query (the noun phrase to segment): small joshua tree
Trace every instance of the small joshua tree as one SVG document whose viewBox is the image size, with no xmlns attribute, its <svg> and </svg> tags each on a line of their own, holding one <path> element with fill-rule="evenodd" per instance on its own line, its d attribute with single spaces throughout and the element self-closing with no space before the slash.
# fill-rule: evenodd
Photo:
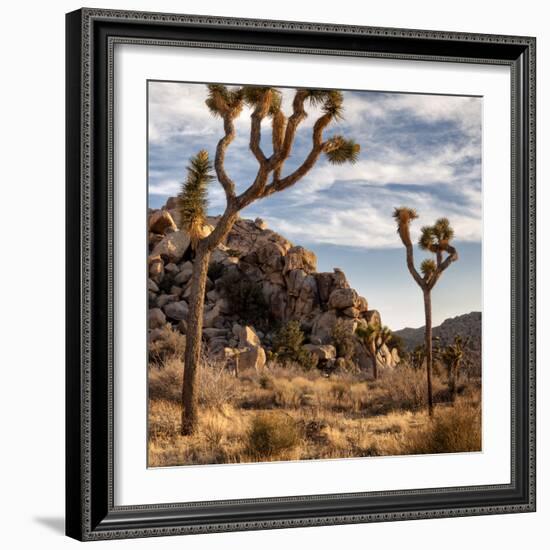
<svg viewBox="0 0 550 550">
<path fill-rule="evenodd" d="M 448 369 L 448 383 L 452 401 L 454 402 L 456 398 L 460 366 L 464 356 L 464 347 L 467 342 L 463 341 L 462 337 L 456 334 L 454 341 L 454 343 L 446 347 L 443 351 L 441 355 L 443 361 L 446 365 Z"/>
<path fill-rule="evenodd" d="M 338 165 L 347 162 L 354 162 L 359 158 L 360 146 L 352 140 L 339 135 L 325 139 L 324 132 L 332 122 L 342 117 L 344 105 L 343 93 L 336 90 L 296 89 L 292 104 L 292 113 L 287 118 L 281 107 L 282 93 L 275 88 L 247 86 L 232 88 L 217 84 L 208 86 L 206 105 L 212 114 L 221 119 L 223 126 L 223 135 L 217 143 L 214 162 L 216 176 L 225 193 L 226 207 L 214 230 L 210 234 L 202 236 L 199 230 L 195 230 L 195 258 L 190 291 L 187 338 L 184 362 L 184 374 L 182 398 L 182 435 L 194 434 L 198 423 L 197 408 L 196 373 L 200 358 L 205 290 L 210 254 L 221 243 L 230 231 L 238 217 L 240 211 L 254 202 L 291 187 L 304 177 L 324 154 L 330 163 Z M 257 173 L 247 188 L 238 195 L 235 183 L 226 171 L 225 155 L 236 134 L 235 121 L 246 105 L 252 109 L 249 148 L 258 164 Z M 291 155 L 297 130 L 307 116 L 306 105 L 319 106 L 321 113 L 313 125 L 309 152 L 298 167 L 283 175 L 285 162 Z M 204 216 L 200 209 L 180 209 L 183 214 L 183 227 L 198 228 Z M 262 123 L 266 118 L 271 120 L 272 153 L 268 156 L 261 147 Z M 206 155 L 200 154 L 202 163 L 207 160 Z"/>
<path fill-rule="evenodd" d="M 362 339 L 368 353 L 371 358 L 373 371 L 373 378 L 378 379 L 377 356 L 383 345 L 389 343 L 392 338 L 392 332 L 387 326 L 370 325 L 366 328 L 360 327 L 356 328 L 356 335 Z"/>
<path fill-rule="evenodd" d="M 177 207 L 179 212 L 181 223 L 181 228 L 187 231 L 190 237 L 192 250 L 195 250 L 199 241 L 203 236 L 203 230 L 206 220 L 207 196 L 207 184 L 214 179 L 213 172 L 213 168 L 206 150 L 201 150 L 198 154 L 190 159 L 190 163 L 187 169 L 188 170 L 187 179 L 182 185 L 181 191 L 177 198 Z"/>
<path fill-rule="evenodd" d="M 425 360 L 425 350 L 424 345 L 417 345 L 411 354 L 411 361 L 413 367 L 418 369 L 422 367 Z"/>
<path fill-rule="evenodd" d="M 414 255 L 410 232 L 410 222 L 419 217 L 415 210 L 407 207 L 395 208 L 393 215 L 398 227 L 397 231 L 406 250 L 406 264 L 411 275 L 422 291 L 424 300 L 425 322 L 425 347 L 427 376 L 428 406 L 429 416 L 433 415 L 432 369 L 433 365 L 432 340 L 432 317 L 431 292 L 444 271 L 459 257 L 456 250 L 450 243 L 454 236 L 454 231 L 450 225 L 449 220 L 445 218 L 438 219 L 433 226 L 425 226 L 421 228 L 421 235 L 419 241 L 419 247 L 435 255 L 435 260 L 427 259 L 422 262 L 420 268 L 422 276 L 417 270 L 414 264 Z"/>
</svg>

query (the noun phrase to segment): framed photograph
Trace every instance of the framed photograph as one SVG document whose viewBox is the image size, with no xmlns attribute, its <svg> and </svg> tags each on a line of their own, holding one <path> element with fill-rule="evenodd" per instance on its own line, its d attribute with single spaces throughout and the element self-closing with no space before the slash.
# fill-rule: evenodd
<svg viewBox="0 0 550 550">
<path fill-rule="evenodd" d="M 67 14 L 67 414 L 66 531 L 77 540 L 92 540 L 535 511 L 535 38 L 87 9 Z"/>
</svg>

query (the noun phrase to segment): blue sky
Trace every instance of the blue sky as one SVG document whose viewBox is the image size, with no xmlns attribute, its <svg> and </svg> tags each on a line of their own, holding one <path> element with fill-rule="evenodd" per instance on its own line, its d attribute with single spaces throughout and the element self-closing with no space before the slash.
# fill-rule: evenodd
<svg viewBox="0 0 550 550">
<path fill-rule="evenodd" d="M 482 98 L 381 92 L 345 92 L 344 120 L 330 126 L 324 135 L 341 134 L 354 138 L 362 147 L 359 160 L 355 165 L 331 166 L 324 158 L 294 187 L 249 206 L 241 215 L 248 218 L 262 217 L 269 225 L 294 243 L 307 247 L 317 254 L 319 271 L 330 271 L 334 266 L 344 270 L 352 286 L 368 299 L 370 307 L 381 312 L 383 322 L 395 330 L 407 326 L 417 327 L 424 324 L 422 294 L 406 270 L 404 249 L 397 235 L 391 214 L 395 206 L 406 205 L 417 209 L 420 217 L 412 226 L 413 237 L 417 237 L 420 227 L 442 216 L 448 217 L 454 227 L 460 259 L 447 270 L 434 290 L 433 303 L 434 325 L 449 317 L 481 308 L 481 122 Z M 205 106 L 206 88 L 203 84 L 149 82 L 149 205 L 157 208 L 179 191 L 189 158 L 203 147 L 214 155 L 216 143 L 222 134 L 221 121 L 211 116 Z M 252 182 L 258 165 L 248 149 L 250 114 L 246 108 L 236 122 L 237 137 L 228 150 L 226 166 L 240 192 Z M 289 171 L 301 162 L 310 147 L 312 126 L 318 113 L 313 107 L 299 130 L 292 155 L 284 167 Z M 209 191 L 209 214 L 215 215 L 224 211 L 225 199 L 220 185 L 213 181 Z M 293 89 L 283 89 L 283 109 L 289 114 Z M 263 141 L 266 153 L 270 152 L 269 124 L 266 120 Z M 426 255 L 415 250 L 417 265 Z"/>
</svg>

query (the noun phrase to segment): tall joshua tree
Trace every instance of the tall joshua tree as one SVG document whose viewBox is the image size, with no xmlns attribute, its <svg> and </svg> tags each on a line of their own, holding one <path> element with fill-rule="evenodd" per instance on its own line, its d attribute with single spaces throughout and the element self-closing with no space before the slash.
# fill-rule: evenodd
<svg viewBox="0 0 550 550">
<path fill-rule="evenodd" d="M 281 92 L 275 88 L 265 87 L 243 87 L 231 88 L 221 85 L 209 85 L 206 104 L 212 115 L 220 118 L 223 125 L 223 135 L 217 144 L 214 161 L 215 174 L 225 193 L 226 207 L 214 230 L 208 235 L 203 236 L 196 233 L 195 258 L 191 282 L 182 401 L 182 435 L 194 434 L 197 424 L 196 375 L 201 348 L 204 298 L 208 266 L 211 253 L 228 234 L 238 217 L 239 212 L 253 202 L 284 190 L 294 185 L 310 171 L 324 153 L 333 165 L 357 161 L 360 150 L 359 144 L 340 135 L 325 138 L 324 132 L 331 123 L 342 117 L 344 100 L 342 92 L 333 90 L 297 89 L 293 98 L 291 115 L 287 117 L 281 109 Z M 236 186 L 224 167 L 226 151 L 236 136 L 235 121 L 245 106 L 252 108 L 249 147 L 258 164 L 257 173 L 246 189 L 237 195 Z M 308 105 L 320 107 L 321 114 L 314 123 L 311 133 L 311 146 L 305 158 L 298 167 L 283 176 L 284 164 L 291 154 L 297 130 L 307 115 L 306 109 Z M 261 145 L 262 121 L 270 120 L 271 130 L 272 152 L 267 156 Z M 191 228 L 198 223 L 193 212 L 189 215 L 184 215 L 183 223 Z"/>
<path fill-rule="evenodd" d="M 378 376 L 377 356 L 383 345 L 388 343 L 392 338 L 392 332 L 388 327 L 376 325 L 372 326 L 370 324 L 367 328 L 359 327 L 356 329 L 356 333 L 363 341 L 370 357 L 371 357 L 373 372 L 373 378 L 377 380 Z"/>
<path fill-rule="evenodd" d="M 459 257 L 456 250 L 450 243 L 454 236 L 454 231 L 450 225 L 449 220 L 445 218 L 438 219 L 433 226 L 425 226 L 421 228 L 421 235 L 418 243 L 420 248 L 430 252 L 435 255 L 435 260 L 427 259 L 422 262 L 420 268 L 422 275 L 415 268 L 413 246 L 410 234 L 410 222 L 419 217 L 415 210 L 407 207 L 395 208 L 393 215 L 398 227 L 397 231 L 406 250 L 406 261 L 409 272 L 422 291 L 424 300 L 425 322 L 425 347 L 427 378 L 428 402 L 429 416 L 433 415 L 432 369 L 433 364 L 432 341 L 432 317 L 431 292 L 444 271 Z"/>
</svg>

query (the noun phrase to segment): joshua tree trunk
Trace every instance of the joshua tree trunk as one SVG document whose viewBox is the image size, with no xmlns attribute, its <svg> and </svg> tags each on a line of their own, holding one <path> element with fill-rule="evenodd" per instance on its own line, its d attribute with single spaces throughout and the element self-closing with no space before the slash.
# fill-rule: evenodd
<svg viewBox="0 0 550 550">
<path fill-rule="evenodd" d="M 376 350 L 374 346 L 371 346 L 371 352 L 373 371 L 373 378 L 376 380 L 378 378 L 377 359 L 376 354 Z"/>
<path fill-rule="evenodd" d="M 193 269 L 189 309 L 187 322 L 186 343 L 184 362 L 184 374 L 182 400 L 183 407 L 182 412 L 182 435 L 191 435 L 195 430 L 197 422 L 197 407 L 196 384 L 197 370 L 200 358 L 202 334 L 204 300 L 210 253 L 204 242 L 201 242 L 197 248 Z"/>
<path fill-rule="evenodd" d="M 433 361 L 432 346 L 432 329 L 431 298 L 431 294 L 429 290 L 425 289 L 423 293 L 424 297 L 425 319 L 425 345 L 427 377 L 428 408 L 429 415 L 433 417 L 433 399 L 432 376 L 432 365 Z"/>
</svg>

